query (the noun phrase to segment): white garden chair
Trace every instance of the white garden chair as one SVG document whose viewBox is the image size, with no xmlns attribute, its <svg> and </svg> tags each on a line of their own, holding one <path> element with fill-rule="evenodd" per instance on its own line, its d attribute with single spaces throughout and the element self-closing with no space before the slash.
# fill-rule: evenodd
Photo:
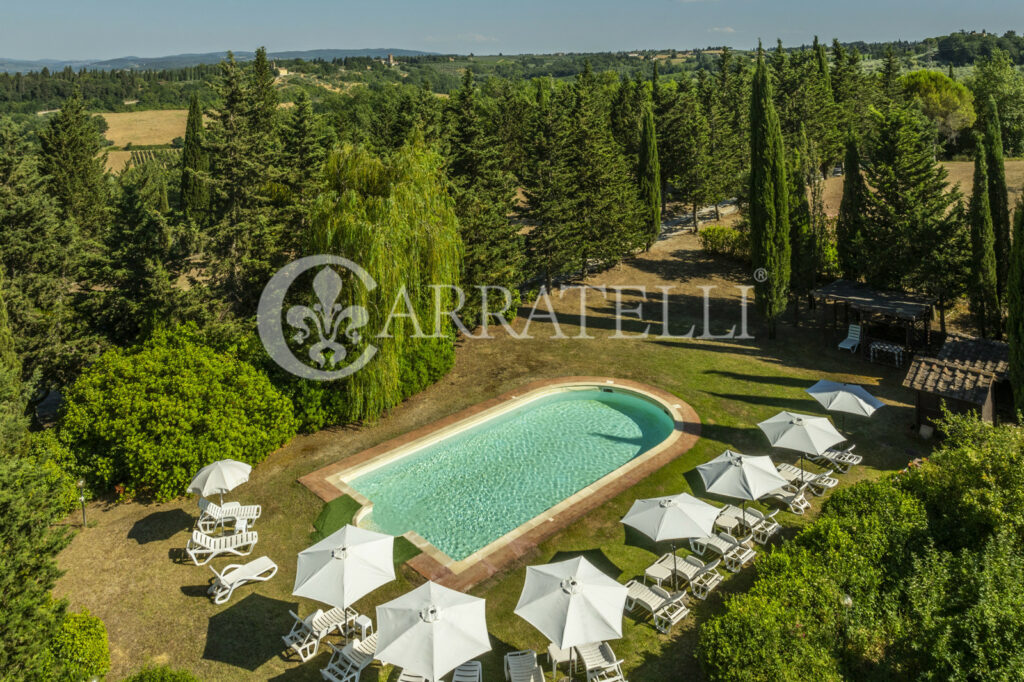
<svg viewBox="0 0 1024 682">
<path fill-rule="evenodd" d="M 808 455 L 809 459 L 817 463 L 832 466 L 840 473 L 847 473 L 850 467 L 861 464 L 863 456 L 852 454 L 856 444 L 852 444 L 844 449 L 830 448 L 819 455 Z"/>
<path fill-rule="evenodd" d="M 811 492 L 817 496 L 821 496 L 828 490 L 837 486 L 839 481 L 832 476 L 833 471 L 829 470 L 822 473 L 814 473 L 787 463 L 777 465 L 778 472 L 792 484 L 797 485 L 805 482 L 809 485 Z"/>
<path fill-rule="evenodd" d="M 185 552 L 196 566 L 205 565 L 213 558 L 222 554 L 228 554 L 238 556 L 246 556 L 251 553 L 257 542 L 258 536 L 255 531 L 250 531 L 223 536 L 213 537 L 207 535 L 198 530 L 194 530 L 191 538 L 186 545 Z"/>
<path fill-rule="evenodd" d="M 854 354 L 859 347 L 862 333 L 862 327 L 858 324 L 849 324 L 848 336 L 838 344 L 838 349 L 845 350 L 849 350 Z"/>
<path fill-rule="evenodd" d="M 208 591 L 217 605 L 228 601 L 236 588 L 250 582 L 260 582 L 268 580 L 274 576 L 278 569 L 277 565 L 265 555 L 245 564 L 232 564 L 225 567 L 219 572 L 211 566 L 211 570 L 214 574 L 215 578 Z"/>
</svg>

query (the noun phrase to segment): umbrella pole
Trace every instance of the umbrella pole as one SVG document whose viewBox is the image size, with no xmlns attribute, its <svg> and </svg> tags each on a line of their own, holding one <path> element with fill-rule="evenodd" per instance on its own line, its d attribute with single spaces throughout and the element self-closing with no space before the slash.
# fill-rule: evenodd
<svg viewBox="0 0 1024 682">
<path fill-rule="evenodd" d="M 673 559 L 673 567 L 672 576 L 673 592 L 677 589 L 677 561 L 676 547 L 673 541 L 670 545 L 672 549 Z"/>
<path fill-rule="evenodd" d="M 223 493 L 220 493 L 219 496 L 220 502 L 220 506 L 223 507 Z"/>
</svg>

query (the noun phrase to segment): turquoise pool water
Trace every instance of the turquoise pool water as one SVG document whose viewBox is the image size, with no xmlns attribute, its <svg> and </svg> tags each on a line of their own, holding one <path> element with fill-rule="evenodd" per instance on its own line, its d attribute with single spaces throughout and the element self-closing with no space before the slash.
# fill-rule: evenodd
<svg viewBox="0 0 1024 682">
<path fill-rule="evenodd" d="M 373 502 L 373 511 L 362 524 L 397 536 L 412 529 L 456 561 L 464 558 L 526 522 L 663 441 L 674 429 L 673 419 L 654 403 L 629 393 L 585 389 L 559 392 L 533 400 L 349 481 L 349 485 Z"/>
</svg>

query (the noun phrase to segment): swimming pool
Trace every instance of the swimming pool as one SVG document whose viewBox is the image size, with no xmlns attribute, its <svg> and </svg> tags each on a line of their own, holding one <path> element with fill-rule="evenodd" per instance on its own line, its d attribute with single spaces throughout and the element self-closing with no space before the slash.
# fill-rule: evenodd
<svg viewBox="0 0 1024 682">
<path fill-rule="evenodd" d="M 517 400 L 424 440 L 348 472 L 341 480 L 372 505 L 372 512 L 360 516 L 359 525 L 396 535 L 413 531 L 456 562 L 463 560 L 661 444 L 676 431 L 676 421 L 663 404 L 638 392 L 601 386 L 576 385 L 549 390 Z"/>
</svg>

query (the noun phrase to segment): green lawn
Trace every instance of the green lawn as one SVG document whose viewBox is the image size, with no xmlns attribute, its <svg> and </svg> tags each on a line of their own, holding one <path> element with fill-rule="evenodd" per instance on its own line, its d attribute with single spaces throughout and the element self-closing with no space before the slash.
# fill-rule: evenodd
<svg viewBox="0 0 1024 682">
<path fill-rule="evenodd" d="M 779 461 L 797 461 L 790 453 L 771 452 L 755 423 L 783 409 L 823 413 L 803 390 L 820 377 L 861 383 L 891 405 L 870 420 L 846 420 L 866 464 L 840 477 L 841 484 L 900 468 L 927 448 L 911 434 L 911 394 L 899 386 L 904 372 L 868 363 L 835 349 L 834 333 L 806 320 L 801 327 L 784 324 L 776 341 L 614 339 L 609 316 L 614 304 L 591 295 L 589 330 L 596 340 L 550 339 L 551 324 L 534 322 L 532 340 L 495 339 L 460 342 L 456 366 L 447 377 L 370 426 L 339 428 L 297 438 L 267 459 L 233 498 L 263 505 L 264 514 L 255 527 L 261 538 L 253 556 L 267 554 L 281 566 L 278 575 L 268 583 L 241 588 L 226 606 L 214 606 L 204 595 L 210 570 L 174 561 L 185 543 L 196 507 L 192 498 L 161 505 L 91 506 L 89 526 L 60 557 L 66 573 L 56 593 L 104 618 L 110 631 L 114 680 L 152 661 L 187 668 L 206 680 L 317 680 L 327 653 L 306 664 L 281 659 L 281 637 L 290 627 L 289 607 L 308 614 L 314 603 L 290 597 L 297 552 L 310 544 L 315 525 L 327 532 L 348 520 L 355 507 L 346 499 L 325 508 L 295 479 L 322 466 L 534 380 L 569 375 L 607 375 L 649 383 L 673 393 L 692 405 L 703 421 L 702 439 L 685 455 L 553 537 L 519 565 L 474 588 L 473 593 L 485 598 L 494 651 L 484 659 L 486 680 L 502 680 L 501 655 L 510 649 L 533 648 L 543 652 L 547 643 L 538 632 L 512 614 L 527 566 L 583 554 L 622 582 L 639 575 L 655 557 L 649 550 L 627 544 L 620 519 L 634 499 L 688 490 L 723 504 L 725 500 L 705 495 L 694 467 L 729 447 L 750 454 L 771 454 Z M 731 264 L 704 259 L 690 235 L 665 239 L 634 261 L 592 278 L 591 283 L 683 287 L 672 297 L 673 331 L 678 333 L 700 318 L 700 285 L 719 285 L 712 303 L 716 334 L 739 320 L 735 293 L 724 289 L 745 276 Z M 626 617 L 623 638 L 611 643 L 633 681 L 703 678 L 693 656 L 701 621 L 721 608 L 722 598 L 749 585 L 757 566 L 732 577 L 669 636 L 659 635 L 650 624 Z M 395 581 L 355 605 L 365 613 L 423 581 L 403 565 Z M 566 335 L 578 334 L 578 299 L 569 293 L 555 305 L 564 315 Z M 779 516 L 790 536 L 808 519 L 785 513 Z M 363 680 L 395 679 L 393 671 L 373 667 Z M 646 318 L 659 320 L 661 305 L 645 306 Z M 398 543 L 395 552 L 406 560 L 412 547 Z"/>
</svg>

